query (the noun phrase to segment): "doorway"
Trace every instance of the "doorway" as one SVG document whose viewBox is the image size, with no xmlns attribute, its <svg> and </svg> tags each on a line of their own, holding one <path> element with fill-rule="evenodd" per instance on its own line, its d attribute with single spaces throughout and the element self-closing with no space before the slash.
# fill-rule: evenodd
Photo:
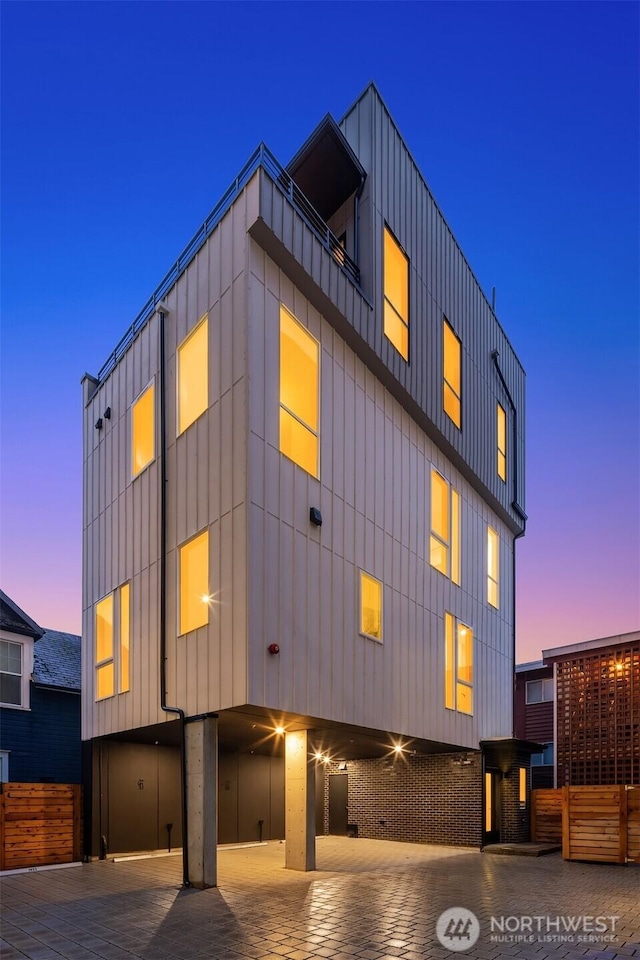
<svg viewBox="0 0 640 960">
<path fill-rule="evenodd" d="M 339 835 L 346 836 L 348 831 L 348 774 L 338 774 L 329 777 L 329 833 L 333 835 Z"/>
<path fill-rule="evenodd" d="M 486 770 L 484 777 L 484 814 L 483 845 L 500 842 L 500 820 L 501 816 L 500 803 L 500 787 L 502 776 L 499 770 Z"/>
</svg>

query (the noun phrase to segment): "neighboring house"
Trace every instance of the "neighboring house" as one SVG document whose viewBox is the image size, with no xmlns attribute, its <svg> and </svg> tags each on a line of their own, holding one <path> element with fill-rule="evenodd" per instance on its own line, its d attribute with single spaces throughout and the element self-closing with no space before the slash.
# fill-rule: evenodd
<svg viewBox="0 0 640 960">
<path fill-rule="evenodd" d="M 539 742 L 544 750 L 531 754 L 531 789 L 552 788 L 554 784 L 554 724 L 555 688 L 553 676 L 553 667 L 538 661 L 516 665 L 515 717 L 515 736 Z"/>
<path fill-rule="evenodd" d="M 215 841 L 286 837 L 287 866 L 313 868 L 315 831 L 475 845 L 494 839 L 528 839 L 528 769 L 532 743 L 513 739 L 514 543 L 524 532 L 524 370 L 374 85 L 368 86 L 338 124 L 327 115 L 285 169 L 264 146 L 258 148 L 98 373 L 83 378 L 84 432 L 83 738 L 90 742 L 88 852 L 148 848 L 179 840 L 182 798 L 188 831 L 185 879 L 200 885 L 215 883 Z"/>
<path fill-rule="evenodd" d="M 556 725 L 555 742 L 556 764 L 556 785 L 640 785 L 640 630 L 619 635 L 543 650 L 543 659 L 547 668 L 553 670 L 556 695 Z"/>
<path fill-rule="evenodd" d="M 2 782 L 81 783 L 80 699 L 81 677 L 81 638 L 75 635 L 42 629 L 4 593 L 0 590 L 0 753 Z"/>
</svg>

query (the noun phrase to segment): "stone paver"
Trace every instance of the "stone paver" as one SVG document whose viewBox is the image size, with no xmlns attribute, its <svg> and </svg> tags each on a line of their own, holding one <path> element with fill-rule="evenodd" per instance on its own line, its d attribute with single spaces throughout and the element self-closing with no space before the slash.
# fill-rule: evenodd
<svg viewBox="0 0 640 960">
<path fill-rule="evenodd" d="M 102 862 L 62 870 L 4 877 L 0 882 L 2 913 L 0 952 L 1 960 L 135 960 L 407 960 L 453 960 L 457 955 L 478 960 L 627 960 L 640 957 L 640 870 L 636 867 L 565 863 L 558 854 L 540 858 L 494 857 L 459 849 L 358 839 L 320 838 L 317 844 L 318 872 L 304 874 L 284 870 L 284 845 L 274 842 L 265 846 L 219 851 L 219 887 L 208 891 L 182 890 L 180 857 L 120 862 Z M 456 905 L 474 911 L 480 922 L 480 935 L 474 946 L 458 954 L 442 946 L 436 936 L 436 922 L 443 911 Z M 522 916 L 550 919 L 613 916 L 604 935 L 615 936 L 615 941 L 581 940 L 579 936 L 603 937 L 595 932 L 528 933 L 512 929 Z M 491 918 L 510 917 L 511 932 L 491 933 Z"/>
</svg>

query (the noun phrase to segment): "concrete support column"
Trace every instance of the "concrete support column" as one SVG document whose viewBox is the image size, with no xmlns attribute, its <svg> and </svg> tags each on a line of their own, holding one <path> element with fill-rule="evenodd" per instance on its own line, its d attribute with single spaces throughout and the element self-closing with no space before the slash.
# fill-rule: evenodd
<svg viewBox="0 0 640 960">
<path fill-rule="evenodd" d="M 186 767 L 189 880 L 193 886 L 201 889 L 217 885 L 217 812 L 218 770 L 218 740 L 217 719 L 207 718 L 186 724 Z"/>
<path fill-rule="evenodd" d="M 285 734 L 285 868 L 307 871 L 315 869 L 315 765 L 309 762 L 308 730 L 289 732 Z"/>
</svg>

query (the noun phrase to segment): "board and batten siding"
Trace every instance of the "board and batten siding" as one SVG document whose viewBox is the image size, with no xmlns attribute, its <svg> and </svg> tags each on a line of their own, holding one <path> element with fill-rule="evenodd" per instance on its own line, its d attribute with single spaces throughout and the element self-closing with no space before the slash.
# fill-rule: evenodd
<svg viewBox="0 0 640 960">
<path fill-rule="evenodd" d="M 249 392 L 248 515 L 249 622 L 248 693 L 251 704 L 475 748 L 481 738 L 510 733 L 512 710 L 512 538 L 509 531 L 398 402 L 262 248 L 250 242 L 248 361 Z M 279 452 L 279 303 L 283 303 L 321 343 L 320 480 L 316 480 Z M 428 557 L 430 525 L 430 471 L 433 464 L 461 494 L 462 584 L 459 588 L 429 565 Z M 444 708 L 444 614 L 448 610 L 474 630 L 475 646 L 474 717 Z M 358 571 L 362 568 L 384 582 L 382 645 L 358 633 Z M 486 529 L 489 522 L 500 535 L 500 609 L 487 605 Z M 309 507 L 320 507 L 323 523 L 319 529 L 309 523 Z M 278 642 L 280 655 L 272 658 L 266 648 Z"/>
<path fill-rule="evenodd" d="M 246 703 L 246 312 L 247 209 L 257 207 L 257 181 L 254 177 L 164 300 L 168 310 L 165 322 L 167 422 L 167 703 L 193 714 Z M 160 533 L 159 319 L 156 314 L 142 329 L 115 368 L 101 384 L 84 409 L 83 631 L 83 739 L 131 729 L 174 718 L 161 711 L 159 687 Z M 131 691 L 95 702 L 95 603 L 124 582 L 131 583 Z M 206 313 L 209 325 L 209 406 L 206 412 L 180 436 L 176 437 L 176 348 Z M 209 529 L 210 589 L 215 598 L 207 626 L 178 637 L 178 545 L 204 530 Z M 148 383 L 156 378 L 156 458 L 137 478 L 131 480 L 131 404 Z M 112 415 L 98 432 L 93 425 L 109 405 Z"/>
<path fill-rule="evenodd" d="M 514 499 L 525 508 L 524 472 L 525 376 L 522 366 L 375 87 L 371 84 L 339 123 L 343 133 L 368 173 L 359 207 L 360 266 L 362 291 L 375 304 L 375 323 L 357 328 L 361 336 L 379 355 L 401 385 L 427 415 L 447 443 L 509 515 L 516 528 L 522 523 L 511 507 Z M 386 222 L 410 259 L 409 304 L 409 363 L 405 362 L 383 333 L 383 229 Z M 443 411 L 442 390 L 443 320 L 445 316 L 462 343 L 462 427 L 459 431 Z M 507 415 L 508 475 L 506 484 L 498 478 L 496 468 L 496 401 L 502 405 Z M 513 413 L 490 356 L 497 348 L 499 361 L 517 411 L 517 455 L 518 491 L 513 486 Z"/>
</svg>

